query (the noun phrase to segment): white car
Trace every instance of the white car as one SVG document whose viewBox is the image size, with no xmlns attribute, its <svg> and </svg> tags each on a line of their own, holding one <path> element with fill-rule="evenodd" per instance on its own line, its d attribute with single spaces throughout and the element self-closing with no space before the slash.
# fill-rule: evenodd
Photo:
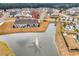
<svg viewBox="0 0 79 59">
<path fill-rule="evenodd" d="M 5 21 L 1 19 L 0 20 L 0 26 L 4 24 Z"/>
</svg>

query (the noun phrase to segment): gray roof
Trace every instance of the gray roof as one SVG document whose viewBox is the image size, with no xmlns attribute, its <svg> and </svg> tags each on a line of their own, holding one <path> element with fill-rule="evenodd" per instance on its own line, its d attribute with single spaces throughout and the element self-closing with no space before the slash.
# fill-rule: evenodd
<svg viewBox="0 0 79 59">
<path fill-rule="evenodd" d="M 16 19 L 15 24 L 33 24 L 38 23 L 38 20 L 31 18 L 27 18 L 25 19 Z"/>
</svg>

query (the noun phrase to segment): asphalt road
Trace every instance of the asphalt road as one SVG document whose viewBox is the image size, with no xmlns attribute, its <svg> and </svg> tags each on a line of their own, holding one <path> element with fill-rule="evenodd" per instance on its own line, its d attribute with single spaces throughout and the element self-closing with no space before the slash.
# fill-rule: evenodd
<svg viewBox="0 0 79 59">
<path fill-rule="evenodd" d="M 57 56 L 58 54 L 56 45 L 55 40 L 55 28 L 54 24 L 49 24 L 48 28 L 47 28 L 46 32 L 38 33 L 17 33 L 13 34 L 3 35 L 0 36 L 0 40 L 5 41 L 8 43 L 9 47 L 13 49 L 14 53 L 18 56 Z"/>
</svg>

